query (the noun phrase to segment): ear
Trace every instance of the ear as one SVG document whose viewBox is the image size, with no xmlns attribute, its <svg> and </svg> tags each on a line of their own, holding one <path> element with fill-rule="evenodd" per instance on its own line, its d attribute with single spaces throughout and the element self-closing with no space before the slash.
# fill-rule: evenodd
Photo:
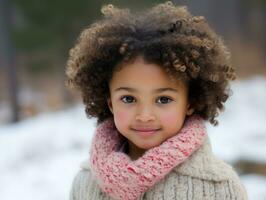
<svg viewBox="0 0 266 200">
<path fill-rule="evenodd" d="M 111 101 L 110 97 L 107 99 L 107 103 L 109 108 L 112 113 L 113 113 L 112 101 Z"/>
<path fill-rule="evenodd" d="M 187 107 L 186 115 L 190 116 L 191 115 L 194 113 L 194 108 L 191 107 L 189 103 Z"/>
</svg>

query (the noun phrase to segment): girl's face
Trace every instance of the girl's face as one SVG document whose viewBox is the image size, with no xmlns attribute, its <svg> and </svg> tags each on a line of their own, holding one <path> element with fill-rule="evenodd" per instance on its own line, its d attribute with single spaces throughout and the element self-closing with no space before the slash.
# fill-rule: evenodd
<svg viewBox="0 0 266 200">
<path fill-rule="evenodd" d="M 191 115 L 193 111 L 188 102 L 188 89 L 186 85 L 180 81 L 172 82 L 164 70 L 155 64 L 147 64 L 140 55 L 132 62 L 123 65 L 121 70 L 114 72 L 113 76 L 109 84 L 110 92 L 110 97 L 108 100 L 109 107 L 114 117 L 114 121 L 117 129 L 122 135 L 128 139 L 129 143 L 129 151 L 138 151 L 143 153 L 146 150 L 159 145 L 167 139 L 173 136 L 182 128 L 186 115 Z"/>
</svg>

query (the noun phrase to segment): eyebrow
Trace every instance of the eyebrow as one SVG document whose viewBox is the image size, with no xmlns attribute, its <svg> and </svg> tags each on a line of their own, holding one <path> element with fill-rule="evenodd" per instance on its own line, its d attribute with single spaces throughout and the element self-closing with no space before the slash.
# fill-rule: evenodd
<svg viewBox="0 0 266 200">
<path fill-rule="evenodd" d="M 177 93 L 178 91 L 175 89 L 168 87 L 166 88 L 161 88 L 155 89 L 154 88 L 153 93 L 159 93 L 167 91 L 173 92 Z M 120 88 L 117 88 L 116 87 L 115 92 L 123 90 L 125 90 L 129 92 L 137 92 L 137 90 L 133 88 L 127 87 L 118 87 Z"/>
</svg>

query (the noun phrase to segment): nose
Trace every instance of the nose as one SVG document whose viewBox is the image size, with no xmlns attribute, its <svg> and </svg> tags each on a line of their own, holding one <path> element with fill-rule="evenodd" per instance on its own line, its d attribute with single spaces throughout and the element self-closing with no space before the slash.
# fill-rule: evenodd
<svg viewBox="0 0 266 200">
<path fill-rule="evenodd" d="M 153 112 L 152 113 L 152 108 L 148 108 L 147 106 L 145 107 L 141 107 L 139 111 L 136 116 L 136 120 L 143 121 L 141 122 L 146 122 L 151 120 L 155 120 L 155 116 Z"/>
</svg>

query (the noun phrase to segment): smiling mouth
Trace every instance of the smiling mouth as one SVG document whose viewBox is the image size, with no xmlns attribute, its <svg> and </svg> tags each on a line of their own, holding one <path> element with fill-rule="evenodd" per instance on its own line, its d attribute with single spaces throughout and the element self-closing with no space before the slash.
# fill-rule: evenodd
<svg viewBox="0 0 266 200">
<path fill-rule="evenodd" d="M 133 129 L 133 130 L 141 132 L 152 132 L 160 130 L 161 129 L 151 129 L 147 130 L 143 129 Z"/>
<path fill-rule="evenodd" d="M 152 135 L 156 133 L 160 130 L 162 129 L 151 129 L 147 130 L 146 128 L 146 130 L 136 129 L 131 129 L 134 131 L 138 133 L 139 134 L 144 135 L 142 136 L 147 136 Z"/>
</svg>

